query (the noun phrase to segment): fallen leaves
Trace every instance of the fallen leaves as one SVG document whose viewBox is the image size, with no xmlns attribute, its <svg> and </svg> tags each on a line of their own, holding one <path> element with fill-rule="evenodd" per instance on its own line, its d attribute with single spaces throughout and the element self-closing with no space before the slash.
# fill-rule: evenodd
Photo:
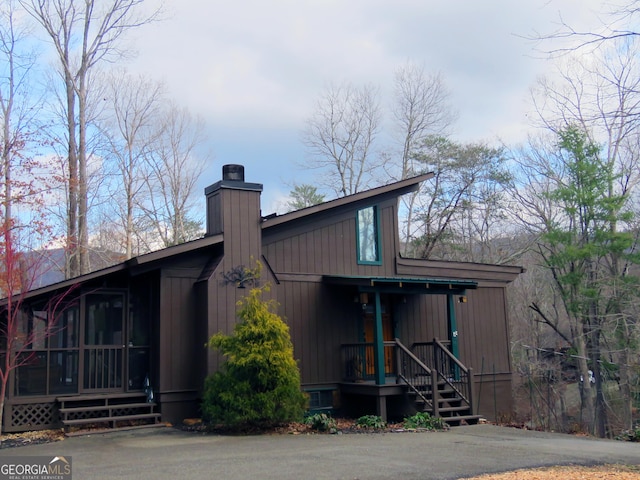
<svg viewBox="0 0 640 480">
<path fill-rule="evenodd" d="M 544 468 L 520 470 L 495 474 L 489 474 L 473 477 L 469 477 L 461 480 L 555 480 L 559 479 L 566 480 L 600 480 L 605 479 L 628 480 L 640 480 L 640 466 L 607 465 L 587 467 L 579 466 L 544 467 Z"/>
<path fill-rule="evenodd" d="M 52 430 L 44 430 L 23 432 L 14 434 L 5 434 L 0 437 L 0 448 L 8 448 L 27 445 L 53 442 L 63 440 L 65 436 L 63 429 L 54 429 Z"/>
</svg>

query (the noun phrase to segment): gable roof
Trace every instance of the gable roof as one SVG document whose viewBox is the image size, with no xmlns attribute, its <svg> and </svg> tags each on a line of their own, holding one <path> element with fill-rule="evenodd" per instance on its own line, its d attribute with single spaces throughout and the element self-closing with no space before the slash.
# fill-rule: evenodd
<svg viewBox="0 0 640 480">
<path fill-rule="evenodd" d="M 290 221 L 295 220 L 343 206 L 348 204 L 362 201 L 386 195 L 393 196 L 400 196 L 408 193 L 417 191 L 422 182 L 433 177 L 435 173 L 431 172 L 425 174 L 402 180 L 386 185 L 375 188 L 332 200 L 323 203 L 280 215 L 271 215 L 263 218 L 263 228 L 268 228 L 283 224 Z"/>
<path fill-rule="evenodd" d="M 31 290 L 23 295 L 22 298 L 26 299 L 62 289 L 70 288 L 78 284 L 101 278 L 115 273 L 129 270 L 137 266 L 161 260 L 217 244 L 222 242 L 223 236 L 220 234 L 205 237 L 195 240 L 138 256 L 117 264 L 79 276 Z M 0 304 L 6 301 L 6 299 L 1 299 Z"/>
<path fill-rule="evenodd" d="M 223 242 L 223 234 L 216 234 L 142 255 L 109 267 L 33 290 L 25 294 L 24 298 L 33 297 L 69 287 L 81 283 L 93 280 L 118 272 L 129 270 L 135 267 L 160 261 Z M 267 228 L 275 226 L 354 203 L 385 196 L 396 197 L 418 190 L 420 183 L 433 177 L 434 173 L 428 173 L 332 200 L 296 211 L 280 215 L 264 217 L 262 228 Z"/>
</svg>

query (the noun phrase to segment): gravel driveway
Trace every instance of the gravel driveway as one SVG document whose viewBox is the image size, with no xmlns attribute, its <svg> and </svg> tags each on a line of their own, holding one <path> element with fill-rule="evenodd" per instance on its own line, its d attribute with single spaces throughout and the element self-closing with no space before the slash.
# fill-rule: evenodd
<svg viewBox="0 0 640 480">
<path fill-rule="evenodd" d="M 489 425 L 455 427 L 446 432 L 323 435 L 219 436 L 185 432 L 169 428 L 116 432 L 69 438 L 61 442 L 0 450 L 0 457 L 15 455 L 43 455 L 72 457 L 74 479 L 199 479 L 395 479 L 453 479 L 485 473 L 540 466 L 573 464 L 588 465 L 605 463 L 640 464 L 640 444 L 556 434 L 526 431 Z"/>
</svg>

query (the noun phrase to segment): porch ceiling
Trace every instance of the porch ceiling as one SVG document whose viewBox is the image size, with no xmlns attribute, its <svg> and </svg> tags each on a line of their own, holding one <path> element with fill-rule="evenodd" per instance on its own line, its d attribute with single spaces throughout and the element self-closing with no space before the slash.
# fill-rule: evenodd
<svg viewBox="0 0 640 480">
<path fill-rule="evenodd" d="M 361 291 L 373 291 L 406 293 L 423 294 L 444 294 L 448 293 L 457 294 L 461 293 L 468 289 L 477 289 L 478 282 L 471 280 L 436 278 L 396 277 L 358 276 L 323 275 L 323 282 L 330 284 L 356 287 Z"/>
</svg>

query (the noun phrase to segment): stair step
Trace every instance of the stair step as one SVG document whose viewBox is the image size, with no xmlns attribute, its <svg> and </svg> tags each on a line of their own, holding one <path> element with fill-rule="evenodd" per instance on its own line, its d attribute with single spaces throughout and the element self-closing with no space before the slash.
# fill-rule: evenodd
<svg viewBox="0 0 640 480">
<path fill-rule="evenodd" d="M 142 403 L 132 403 L 109 405 L 81 406 L 83 407 L 71 407 L 59 408 L 59 413 L 87 412 L 90 411 L 101 411 L 113 409 L 114 410 L 130 408 L 155 408 L 156 404 L 154 403 L 140 402 Z"/>
<path fill-rule="evenodd" d="M 470 407 L 467 405 L 461 405 L 459 406 L 440 407 L 438 410 L 440 413 L 447 412 L 456 412 L 469 411 Z"/>
<path fill-rule="evenodd" d="M 96 400 L 103 401 L 146 397 L 146 394 L 143 392 L 132 392 L 130 393 L 118 393 L 104 394 L 82 395 L 76 395 L 64 396 L 56 397 L 56 401 L 63 403 L 64 402 L 77 402 L 92 401 Z"/>
<path fill-rule="evenodd" d="M 445 422 L 452 426 L 458 426 L 462 424 L 473 425 L 477 424 L 482 417 L 481 415 L 460 415 L 458 416 L 446 417 L 442 417 Z"/>
<path fill-rule="evenodd" d="M 85 424 L 108 422 L 114 422 L 128 420 L 137 420 L 152 419 L 156 421 L 160 419 L 161 415 L 158 413 L 147 413 L 145 414 L 138 414 L 117 416 L 105 417 L 88 418 L 68 420 L 62 420 L 62 422 L 65 426 Z"/>
</svg>

